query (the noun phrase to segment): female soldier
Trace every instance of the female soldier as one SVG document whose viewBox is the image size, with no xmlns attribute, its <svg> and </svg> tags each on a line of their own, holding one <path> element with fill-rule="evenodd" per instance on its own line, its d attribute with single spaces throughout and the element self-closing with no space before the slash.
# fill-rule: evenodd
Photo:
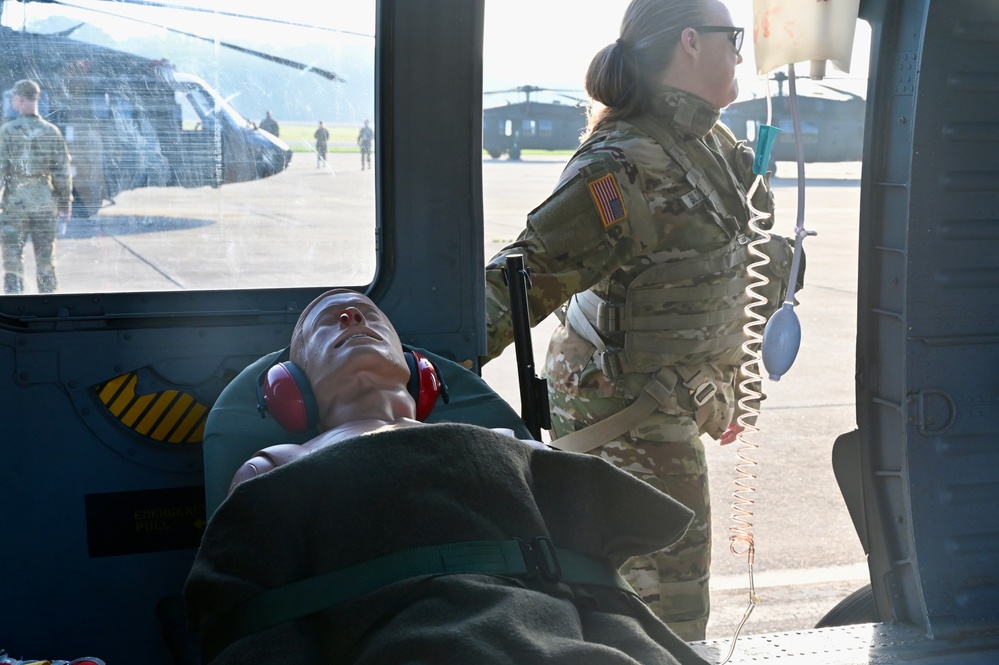
<svg viewBox="0 0 999 665">
<path fill-rule="evenodd" d="M 626 10 L 618 40 L 596 54 L 585 77 L 586 90 L 595 103 L 581 147 L 569 162 L 552 195 L 528 216 L 526 231 L 486 265 L 488 346 L 483 363 L 498 355 L 512 339 L 510 308 L 502 270 L 507 254 L 521 253 L 531 273 L 530 306 L 532 326 L 557 309 L 562 323 L 551 337 L 546 366 L 556 447 L 595 452 L 683 502 L 695 512 L 695 519 L 683 539 L 666 551 L 632 560 L 621 571 L 654 611 L 685 640 L 704 639 L 709 609 L 710 533 L 706 460 L 700 433 L 727 442 L 734 439 L 738 368 L 744 359 L 748 265 L 757 260 L 748 250 L 753 153 L 719 122 L 720 110 L 738 97 L 735 72 L 744 35 L 720 0 L 634 0 Z M 776 307 L 790 261 L 789 243 L 781 237 L 764 246 L 771 259 L 771 285 L 763 294 Z M 774 205 L 767 185 L 756 188 L 752 206 L 770 214 Z"/>
</svg>

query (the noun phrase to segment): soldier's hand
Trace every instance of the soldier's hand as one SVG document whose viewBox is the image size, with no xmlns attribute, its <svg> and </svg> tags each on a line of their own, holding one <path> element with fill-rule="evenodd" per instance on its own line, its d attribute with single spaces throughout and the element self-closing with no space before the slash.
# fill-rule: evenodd
<svg viewBox="0 0 999 665">
<path fill-rule="evenodd" d="M 744 427 L 736 422 L 733 422 L 726 430 L 719 439 L 720 445 L 726 445 L 735 441 L 740 433 L 744 430 Z"/>
</svg>

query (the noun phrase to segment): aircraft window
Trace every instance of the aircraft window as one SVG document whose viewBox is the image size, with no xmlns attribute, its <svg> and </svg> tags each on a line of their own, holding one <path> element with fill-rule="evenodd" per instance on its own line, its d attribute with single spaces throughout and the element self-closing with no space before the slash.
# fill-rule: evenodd
<svg viewBox="0 0 999 665">
<path fill-rule="evenodd" d="M 119 2 L 112 8 L 99 0 L 83 0 L 70 6 L 59 3 L 0 4 L 0 86 L 5 120 L 15 116 L 9 91 L 16 80 L 31 76 L 43 86 L 39 113 L 61 128 L 73 160 L 73 216 L 58 227 L 54 250 L 58 293 L 118 292 L 303 287 L 336 284 L 363 285 L 372 282 L 377 268 L 375 178 L 373 169 L 362 167 L 358 135 L 367 119 L 374 131 L 375 0 L 356 0 L 319 13 L 307 0 L 289 0 L 278 7 L 233 5 L 222 0 L 200 0 L 178 9 L 155 3 Z M 24 255 L 23 293 L 37 293 L 33 247 L 29 238 Z M 324 155 L 319 155 L 317 136 L 320 120 L 327 135 Z M 269 113 L 278 126 L 262 123 Z"/>
<path fill-rule="evenodd" d="M 180 108 L 180 113 L 182 120 L 182 128 L 185 130 L 191 130 L 200 129 L 202 121 L 208 113 L 208 110 L 201 107 L 194 102 L 190 96 L 178 90 L 175 94 L 175 102 Z"/>
<path fill-rule="evenodd" d="M 204 120 L 210 116 L 213 112 L 214 106 L 211 99 L 202 90 L 186 87 L 183 93 L 178 92 L 176 99 L 183 105 L 184 100 L 189 101 L 191 110 L 193 110 L 199 120 Z"/>
<path fill-rule="evenodd" d="M 102 94 L 98 93 L 93 94 L 92 101 L 92 106 L 95 119 L 105 120 L 109 119 L 111 116 L 108 100 L 108 96 L 106 93 Z"/>
</svg>

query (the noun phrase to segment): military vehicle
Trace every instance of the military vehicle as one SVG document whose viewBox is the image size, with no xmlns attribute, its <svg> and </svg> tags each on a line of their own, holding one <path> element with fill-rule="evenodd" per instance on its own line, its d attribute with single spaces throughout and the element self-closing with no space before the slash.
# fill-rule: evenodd
<svg viewBox="0 0 999 665">
<path fill-rule="evenodd" d="M 328 205 L 267 212 L 276 225 L 257 227 L 224 219 L 230 230 L 218 243 L 202 240 L 210 226 L 164 225 L 148 237 L 119 235 L 116 254 L 102 236 L 71 238 L 59 247 L 65 270 L 74 255 L 88 257 L 63 293 L 0 297 L 0 429 L 5 460 L 2 524 L 0 648 L 23 659 L 98 656 L 110 663 L 197 663 L 196 637 L 187 633 L 179 597 L 205 524 L 206 461 L 205 422 L 223 391 L 252 363 L 285 345 L 298 314 L 313 297 L 332 285 L 350 285 L 365 290 L 392 318 L 404 341 L 474 367 L 483 342 L 482 63 L 484 0 L 379 0 L 374 20 L 377 99 L 374 183 L 344 170 L 325 179 L 313 168 L 286 179 L 289 189 L 310 178 L 319 183 L 311 196 L 341 185 Z M 999 660 L 999 522 L 994 507 L 999 497 L 999 386 L 994 373 L 999 349 L 999 257 L 995 219 L 999 164 L 995 111 L 999 85 L 999 5 L 992 0 L 862 0 L 860 16 L 872 26 L 870 81 L 866 101 L 861 189 L 856 342 L 856 429 L 842 436 L 834 460 L 868 562 L 876 622 L 741 638 L 733 662 L 823 663 L 985 664 Z M 378 266 L 369 279 L 339 276 L 363 235 Z M 163 219 L 196 221 L 214 204 L 186 190 Z M 238 270 L 253 249 L 277 265 L 260 285 Z M 371 226 L 359 226 L 355 201 L 370 194 L 378 214 Z M 315 256 L 322 262 L 303 281 L 272 282 Z M 218 283 L 185 288 L 181 272 L 219 271 Z M 715 663 L 729 648 L 726 642 L 694 645 Z M 92 275 L 117 277 L 128 289 L 88 281 Z M 295 234 L 335 229 L 329 242 Z M 152 262 L 160 282 L 139 282 Z M 279 200 L 292 201 L 300 190 L 287 189 Z M 125 263 L 141 252 L 146 263 Z"/>
<path fill-rule="evenodd" d="M 41 84 L 40 113 L 61 129 L 70 147 L 74 171 L 74 215 L 90 216 L 121 192 L 143 187 L 214 187 L 268 177 L 286 170 L 292 156 L 288 145 L 245 120 L 210 86 L 197 76 L 176 71 L 167 61 L 157 61 L 76 40 L 67 35 L 33 34 L 0 26 L 0 91 L 4 92 L 3 119 L 12 119 L 16 114 L 10 104 L 10 89 L 17 80 L 30 77 Z"/>
<path fill-rule="evenodd" d="M 586 125 L 585 101 L 564 93 L 573 91 L 556 90 L 525 85 L 513 89 L 484 92 L 488 95 L 511 93 L 523 93 L 524 101 L 484 109 L 482 141 L 484 150 L 494 159 L 498 159 L 505 153 L 513 160 L 519 160 L 523 150 L 574 150 L 579 144 L 580 136 Z M 558 101 L 547 102 L 531 101 L 531 93 L 550 92 L 568 99 L 572 103 L 564 104 Z"/>
<path fill-rule="evenodd" d="M 804 162 L 827 162 L 860 161 L 863 156 L 866 101 L 862 96 L 837 87 L 836 80 L 816 81 L 798 81 L 797 100 L 801 119 Z M 796 161 L 796 151 L 790 106 L 785 74 L 779 71 L 775 78 L 777 82 L 777 94 L 770 100 L 772 112 L 770 124 L 780 129 L 773 147 L 772 161 Z M 733 103 L 722 111 L 722 120 L 731 129 L 738 139 L 755 142 L 759 134 L 759 126 L 767 122 L 767 101 L 764 96 Z"/>
</svg>

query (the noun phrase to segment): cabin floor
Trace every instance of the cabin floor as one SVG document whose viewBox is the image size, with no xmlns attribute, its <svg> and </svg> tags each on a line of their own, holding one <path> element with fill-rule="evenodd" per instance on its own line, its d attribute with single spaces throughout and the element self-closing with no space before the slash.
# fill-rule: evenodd
<svg viewBox="0 0 999 665">
<path fill-rule="evenodd" d="M 736 665 L 777 662 L 790 665 L 887 665 L 904 663 L 908 665 L 941 665 L 945 664 L 976 665 L 999 663 L 999 634 L 955 640 L 932 639 L 912 625 L 896 623 L 869 623 L 849 626 L 741 637 L 737 641 L 735 650 L 727 665 Z M 710 663 L 721 663 L 728 653 L 731 645 L 730 638 L 692 643 L 693 648 Z"/>
</svg>

